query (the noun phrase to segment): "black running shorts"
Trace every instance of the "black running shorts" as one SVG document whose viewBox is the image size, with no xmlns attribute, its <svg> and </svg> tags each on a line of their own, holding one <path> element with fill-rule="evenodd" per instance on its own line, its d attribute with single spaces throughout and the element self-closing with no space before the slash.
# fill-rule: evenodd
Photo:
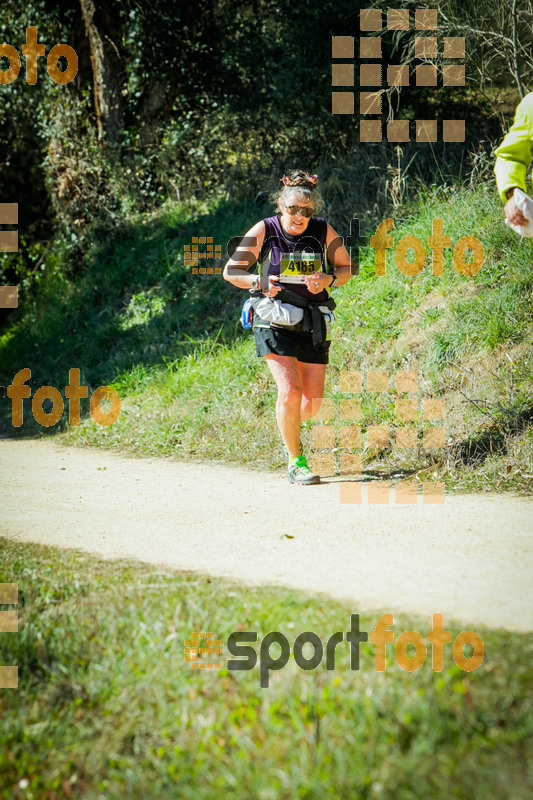
<svg viewBox="0 0 533 800">
<path fill-rule="evenodd" d="M 329 347 L 331 342 L 327 341 L 318 346 L 313 345 L 312 333 L 293 332 L 277 328 L 263 328 L 255 327 L 254 332 L 257 356 L 262 357 L 271 353 L 279 355 L 295 357 L 299 362 L 310 363 L 327 364 L 329 359 Z"/>
</svg>

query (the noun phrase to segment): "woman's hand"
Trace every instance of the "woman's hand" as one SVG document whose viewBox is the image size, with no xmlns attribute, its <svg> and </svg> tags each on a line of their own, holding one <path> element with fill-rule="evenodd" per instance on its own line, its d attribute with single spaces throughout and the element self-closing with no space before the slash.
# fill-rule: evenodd
<svg viewBox="0 0 533 800">
<path fill-rule="evenodd" d="M 267 292 L 263 292 L 264 295 L 271 298 L 275 296 L 283 288 L 278 284 L 279 278 L 274 276 L 269 276 L 269 288 Z"/>
<path fill-rule="evenodd" d="M 515 200 L 512 194 L 507 201 L 504 207 L 504 212 L 506 217 L 510 223 L 521 226 L 527 226 L 528 221 L 523 214 L 518 208 Z"/>
<path fill-rule="evenodd" d="M 311 275 L 304 277 L 304 281 L 307 288 L 311 293 L 318 294 L 331 284 L 331 275 L 321 272 L 316 272 Z"/>
</svg>

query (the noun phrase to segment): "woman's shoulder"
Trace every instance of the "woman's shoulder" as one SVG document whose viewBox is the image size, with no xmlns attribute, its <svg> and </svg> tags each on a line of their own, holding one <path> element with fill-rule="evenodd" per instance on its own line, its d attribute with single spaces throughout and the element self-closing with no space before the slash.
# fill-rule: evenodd
<svg viewBox="0 0 533 800">
<path fill-rule="evenodd" d="M 262 221 L 264 225 L 265 236 L 265 240 L 270 239 L 279 238 L 282 232 L 280 221 L 280 216 L 281 215 L 277 214 L 263 219 Z"/>
<path fill-rule="evenodd" d="M 313 216 L 310 221 L 310 233 L 320 239 L 325 241 L 327 235 L 328 225 L 327 221 L 321 217 Z"/>
<path fill-rule="evenodd" d="M 245 234 L 244 238 L 256 237 L 262 240 L 264 238 L 266 227 L 263 220 L 260 220 L 252 226 Z"/>
<path fill-rule="evenodd" d="M 249 233 L 253 231 L 254 232 L 256 233 L 260 231 L 264 231 L 266 226 L 265 225 L 265 220 L 263 219 L 257 222 L 249 229 Z"/>
</svg>

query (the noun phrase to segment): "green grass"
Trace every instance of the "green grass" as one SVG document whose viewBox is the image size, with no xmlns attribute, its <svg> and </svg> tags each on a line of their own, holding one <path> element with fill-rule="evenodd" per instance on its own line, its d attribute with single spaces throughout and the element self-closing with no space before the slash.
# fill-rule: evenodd
<svg viewBox="0 0 533 800">
<path fill-rule="evenodd" d="M 103 562 L 82 554 L 34 545 L 24 545 L 3 539 L 0 581 L 19 583 L 19 632 L 0 637 L 0 663 L 19 665 L 19 689 L 0 692 L 0 797 L 57 800 L 74 797 L 90 800 L 235 797 L 280 800 L 297 797 L 397 800 L 440 800 L 489 796 L 519 800 L 532 795 L 532 648 L 529 636 L 475 628 L 484 641 L 485 659 L 478 669 L 467 674 L 454 665 L 450 645 L 445 645 L 443 672 L 432 672 L 430 655 L 418 672 L 405 672 L 395 662 L 390 644 L 386 671 L 375 672 L 373 644 L 362 645 L 360 670 L 351 670 L 346 642 L 337 647 L 336 670 L 302 671 L 291 658 L 284 670 L 272 672 L 269 689 L 260 689 L 258 671 L 193 671 L 183 657 L 183 643 L 194 630 L 211 630 L 222 639 L 224 666 L 228 657 L 226 638 L 235 630 L 257 630 L 260 644 L 267 631 L 281 631 L 291 643 L 303 631 L 315 631 L 324 643 L 334 631 L 348 631 L 350 615 L 360 609 L 326 599 L 274 588 L 251 588 L 205 577 L 178 574 L 135 563 Z M 394 615 L 394 639 L 405 630 L 418 630 L 426 640 L 431 619 Z M 380 617 L 380 612 L 361 615 L 361 630 L 371 631 Z M 464 628 L 443 619 L 453 638 Z"/>
<path fill-rule="evenodd" d="M 250 356 L 250 341 L 240 341 L 230 348 L 212 341 L 199 341 L 189 354 L 177 360 L 147 371 L 138 369 L 122 374 L 114 385 L 121 396 L 127 398 L 118 421 L 104 431 L 92 420 L 72 435 L 72 441 L 99 444 L 104 434 L 108 446 L 123 448 L 140 455 L 164 455 L 221 460 L 240 461 L 244 452 L 249 459 L 250 438 L 258 448 L 273 446 L 273 432 L 269 412 L 275 402 L 274 394 L 261 370 L 261 364 Z"/>
<path fill-rule="evenodd" d="M 219 460 L 275 468 L 281 465 L 274 411 L 275 391 L 269 372 L 255 355 L 252 335 L 241 330 L 238 319 L 244 294 L 228 285 L 220 276 L 193 276 L 183 264 L 183 247 L 195 234 L 213 235 L 215 241 L 224 243 L 271 210 L 251 203 L 193 206 L 169 201 L 155 215 L 130 216 L 113 242 L 95 239 L 76 278 L 61 278 L 51 255 L 50 275 L 39 283 L 41 293 L 0 341 L 4 385 L 22 365 L 32 368 L 32 390 L 45 383 L 64 390 L 70 367 L 81 366 L 81 381 L 92 390 L 110 382 L 123 398 L 121 418 L 110 429 L 95 425 L 84 402 L 85 423 L 67 434 L 71 442 L 123 449 L 136 454 Z M 417 277 L 406 277 L 396 267 L 393 248 L 388 250 L 386 276 L 375 276 L 373 248 L 361 248 L 361 275 L 334 293 L 338 305 L 325 397 L 336 397 L 341 370 L 415 370 L 419 377 L 419 397 L 446 398 L 446 438 L 451 444 L 482 435 L 489 426 L 500 426 L 510 452 L 523 435 L 506 421 L 527 408 L 533 382 L 533 354 L 531 241 L 521 239 L 504 225 L 501 204 L 493 191 L 482 185 L 475 190 L 453 188 L 425 190 L 417 203 L 395 213 L 392 234 L 395 248 L 403 236 L 417 236 L 427 247 L 427 264 Z M 531 480 L 508 480 L 507 462 L 477 478 L 478 465 L 451 464 L 448 451 L 431 456 L 444 462 L 436 479 L 446 474 L 450 489 L 491 489 L 531 491 Z M 452 265 L 454 243 L 470 234 L 484 245 L 484 265 L 475 277 L 464 277 Z M 363 396 L 363 424 L 395 424 L 394 395 L 382 398 Z M 453 246 L 444 250 L 443 276 L 433 276 L 428 238 L 435 218 L 440 218 Z M 423 452 L 404 454 L 390 449 L 376 456 L 378 462 L 419 469 L 429 465 Z M 46 431 L 34 423 L 28 410 L 21 433 L 37 435 L 66 430 L 67 408 L 58 426 Z M 520 453 L 522 476 L 533 472 L 528 447 Z M 0 406 L 4 431 L 11 432 L 8 403 Z M 372 234 L 378 221 L 368 223 L 367 236 Z"/>
</svg>

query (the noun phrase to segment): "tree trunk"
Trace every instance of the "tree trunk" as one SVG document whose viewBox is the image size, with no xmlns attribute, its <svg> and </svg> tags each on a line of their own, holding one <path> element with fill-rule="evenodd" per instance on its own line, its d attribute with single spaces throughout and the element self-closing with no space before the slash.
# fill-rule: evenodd
<svg viewBox="0 0 533 800">
<path fill-rule="evenodd" d="M 139 118 L 141 122 L 140 134 L 141 144 L 144 146 L 152 146 L 156 144 L 158 140 L 157 133 L 157 128 L 163 118 L 171 112 L 173 101 L 176 91 L 167 94 L 167 82 L 157 80 L 145 91 L 139 111 Z"/>
<path fill-rule="evenodd" d="M 95 103 L 99 138 L 103 140 L 115 150 L 121 146 L 123 130 L 123 119 L 125 102 L 123 61 L 120 54 L 120 33 L 121 21 L 116 5 L 105 0 L 79 0 L 90 47 L 90 57 L 93 74 Z"/>
</svg>

